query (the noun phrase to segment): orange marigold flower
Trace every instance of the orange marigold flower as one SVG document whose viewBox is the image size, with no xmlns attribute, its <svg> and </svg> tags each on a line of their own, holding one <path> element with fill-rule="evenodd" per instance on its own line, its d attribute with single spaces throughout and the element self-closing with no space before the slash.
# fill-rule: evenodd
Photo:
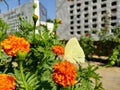
<svg viewBox="0 0 120 90">
<path fill-rule="evenodd" d="M 53 78 L 54 82 L 60 85 L 65 87 L 66 86 L 70 86 L 75 84 L 76 82 L 76 75 L 77 77 L 76 70 L 77 70 L 75 66 L 73 66 L 75 65 L 67 61 L 63 61 L 61 62 L 60 62 L 54 65 L 53 68 L 54 71 L 52 75 L 52 80 Z"/>
<path fill-rule="evenodd" d="M 1 45 L 3 49 L 8 55 L 12 56 L 16 56 L 17 52 L 17 51 L 22 50 L 28 52 L 29 52 L 30 48 L 30 45 L 28 41 L 27 41 L 23 38 L 17 37 L 13 35 L 9 35 L 7 39 L 3 40 L 1 43 Z"/>
<path fill-rule="evenodd" d="M 15 77 L 11 76 L 7 74 L 0 74 L 0 90 L 15 90 L 15 85 L 16 87 L 15 79 L 16 81 Z"/>
<path fill-rule="evenodd" d="M 64 48 L 62 46 L 58 45 L 54 46 L 53 45 L 52 50 L 53 52 L 58 55 L 64 55 Z"/>
</svg>

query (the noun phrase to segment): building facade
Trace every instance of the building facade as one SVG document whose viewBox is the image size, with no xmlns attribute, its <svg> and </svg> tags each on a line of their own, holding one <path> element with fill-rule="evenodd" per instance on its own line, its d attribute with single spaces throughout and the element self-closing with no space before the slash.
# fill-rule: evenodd
<svg viewBox="0 0 120 90">
<path fill-rule="evenodd" d="M 19 30 L 19 27 L 20 23 L 19 18 L 20 16 L 27 20 L 29 21 L 27 22 L 32 22 L 32 19 L 33 11 L 38 17 L 37 25 L 41 25 L 40 24 L 41 19 L 42 21 L 46 21 L 47 19 L 47 11 L 45 7 L 41 4 L 39 0 L 32 0 L 22 5 L 19 5 L 18 7 L 10 9 L 8 11 L 1 13 L 0 14 L 0 18 L 2 18 L 6 23 L 10 25 L 10 30 L 9 28 L 8 33 L 11 33 L 17 30 Z M 36 3 L 37 5 L 37 7 L 34 12 L 33 8 L 33 4 Z"/>
<path fill-rule="evenodd" d="M 62 23 L 57 30 L 57 34 L 61 40 L 64 39 L 70 39 L 72 37 L 77 37 L 79 40 L 80 36 L 81 35 L 85 35 L 83 34 L 87 33 L 92 30 L 97 30 L 97 32 L 100 32 L 101 29 L 105 27 L 105 23 L 106 24 L 104 20 L 105 16 L 107 16 L 109 20 L 108 19 L 109 33 L 112 33 L 112 28 L 116 25 L 120 23 L 120 0 L 56 0 L 56 17 L 62 20 Z M 98 33 L 91 33 L 96 40 L 99 40 Z"/>
</svg>

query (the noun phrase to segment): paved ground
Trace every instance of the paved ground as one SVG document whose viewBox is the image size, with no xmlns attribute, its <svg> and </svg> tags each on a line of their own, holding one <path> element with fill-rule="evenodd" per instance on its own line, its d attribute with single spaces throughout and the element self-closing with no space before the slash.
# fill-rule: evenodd
<svg viewBox="0 0 120 90">
<path fill-rule="evenodd" d="M 90 63 L 101 67 L 97 70 L 98 74 L 99 72 L 102 77 L 101 81 L 102 81 L 104 89 L 107 90 L 120 90 L 120 67 L 107 67 L 101 66 L 101 63 L 95 62 Z"/>
</svg>

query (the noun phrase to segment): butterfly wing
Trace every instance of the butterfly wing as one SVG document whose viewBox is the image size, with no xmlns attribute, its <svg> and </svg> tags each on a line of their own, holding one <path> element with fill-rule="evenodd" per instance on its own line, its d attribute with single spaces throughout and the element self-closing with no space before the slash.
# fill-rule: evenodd
<svg viewBox="0 0 120 90">
<path fill-rule="evenodd" d="M 64 59 L 71 62 L 72 63 L 76 64 L 77 63 L 84 63 L 85 61 L 85 55 L 83 50 L 80 46 L 78 41 L 77 38 L 73 37 L 75 38 L 71 38 L 68 42 L 65 47 L 65 50 Z"/>
</svg>

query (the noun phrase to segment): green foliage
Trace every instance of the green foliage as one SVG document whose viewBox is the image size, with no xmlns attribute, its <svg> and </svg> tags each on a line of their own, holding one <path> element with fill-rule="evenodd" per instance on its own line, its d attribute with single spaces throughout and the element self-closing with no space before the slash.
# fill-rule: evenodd
<svg viewBox="0 0 120 90">
<path fill-rule="evenodd" d="M 0 41 L 4 39 L 6 36 L 7 38 L 7 30 L 9 29 L 9 25 L 6 23 L 4 21 L 1 17 L 0 20 L 0 35 L 1 33 Z"/>
<path fill-rule="evenodd" d="M 91 56 L 93 54 L 96 47 L 94 44 L 94 42 L 93 38 L 89 35 L 90 36 L 81 36 L 80 39 L 80 44 L 83 49 L 85 53 L 86 57 Z"/>
<path fill-rule="evenodd" d="M 27 83 L 28 90 L 35 90 L 40 86 L 38 85 L 39 83 L 37 76 L 37 75 L 34 74 L 29 72 L 26 72 L 25 77 L 25 79 Z M 21 72 L 20 74 L 19 70 L 14 70 L 14 74 L 17 80 L 17 90 L 25 90 L 25 87 L 22 79 Z"/>
<path fill-rule="evenodd" d="M 101 77 L 96 72 L 96 71 L 98 68 L 88 64 L 88 65 L 86 68 L 80 67 L 77 73 L 78 74 L 77 79 L 78 80 L 76 84 L 73 86 L 72 86 L 65 88 L 59 86 L 53 81 L 51 76 L 53 72 L 52 67 L 53 69 L 53 66 L 56 62 L 61 61 L 56 56 L 51 50 L 52 46 L 56 45 L 60 45 L 64 46 L 64 43 L 59 41 L 56 35 L 55 34 L 56 29 L 59 25 L 60 22 L 54 22 L 54 27 L 52 32 L 48 31 L 47 26 L 36 26 L 36 24 L 34 23 L 29 23 L 27 20 L 20 18 L 20 22 L 19 31 L 16 31 L 14 34 L 19 37 L 23 37 L 30 42 L 30 51 L 27 55 L 25 59 L 20 61 L 18 57 L 14 56 L 12 57 L 8 57 L 3 51 L 1 55 L 0 65 L 3 67 L 0 67 L 0 72 L 5 73 L 11 73 L 16 77 L 17 87 L 16 85 L 16 90 L 104 90 L 102 89 L 102 85 L 99 81 Z M 93 53 L 95 46 L 94 48 L 93 42 L 91 37 L 81 37 L 80 45 L 81 45 L 87 55 L 88 55 Z M 15 67 L 13 67 L 12 62 L 15 62 L 19 65 Z M 9 63 L 7 62 L 8 60 L 9 58 Z M 94 80 L 93 82 L 91 79 L 91 78 Z M 60 21 L 59 19 L 56 20 Z"/>
<path fill-rule="evenodd" d="M 102 86 L 102 83 L 99 81 L 101 77 L 97 72 L 96 74 L 96 70 L 98 70 L 98 67 L 93 65 L 90 65 L 88 62 L 88 66 L 84 68 L 83 69 L 80 65 L 80 68 L 78 72 L 78 79 L 79 81 L 75 87 L 77 88 L 74 90 L 79 90 L 77 89 L 82 90 L 104 90 Z"/>
<path fill-rule="evenodd" d="M 112 65 L 110 66 L 117 64 L 115 65 L 120 66 L 120 45 L 119 45 L 114 48 L 116 49 L 113 49 L 113 52 L 109 57 L 110 62 L 109 60 L 109 65 Z"/>
</svg>

